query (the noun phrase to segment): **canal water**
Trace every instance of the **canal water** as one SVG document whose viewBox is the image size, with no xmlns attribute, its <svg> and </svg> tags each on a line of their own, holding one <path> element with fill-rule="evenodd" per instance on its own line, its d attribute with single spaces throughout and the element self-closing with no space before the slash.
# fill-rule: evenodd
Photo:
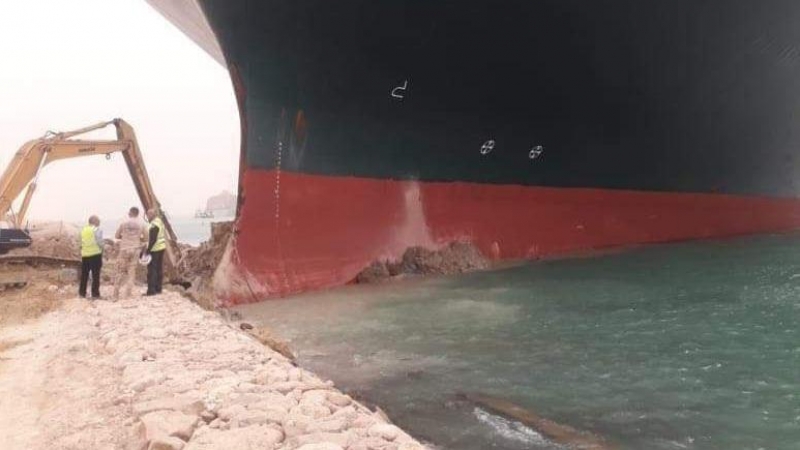
<svg viewBox="0 0 800 450">
<path fill-rule="evenodd" d="M 785 235 L 656 246 L 591 258 L 536 262 L 502 270 L 453 277 L 406 281 L 369 287 L 356 286 L 238 308 L 247 321 L 261 322 L 292 343 L 301 364 L 335 381 L 338 387 L 384 409 L 397 424 L 441 449 L 564 449 L 520 423 L 493 414 L 463 399 L 459 393 L 477 393 L 504 398 L 557 422 L 600 435 L 619 449 L 667 449 L 800 450 L 800 236 Z"/>
</svg>

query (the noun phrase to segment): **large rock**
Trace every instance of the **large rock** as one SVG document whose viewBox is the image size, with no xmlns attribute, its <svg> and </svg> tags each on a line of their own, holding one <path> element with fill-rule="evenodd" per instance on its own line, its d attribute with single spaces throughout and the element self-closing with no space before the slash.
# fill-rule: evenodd
<svg viewBox="0 0 800 450">
<path fill-rule="evenodd" d="M 394 441 L 402 432 L 399 428 L 393 425 L 389 424 L 375 424 L 369 428 L 368 433 L 371 436 L 375 437 L 379 437 L 385 440 L 390 441 Z"/>
<path fill-rule="evenodd" d="M 148 450 L 181 450 L 185 447 L 185 442 L 179 438 L 166 436 L 157 437 L 149 443 Z"/>
<path fill-rule="evenodd" d="M 377 437 L 367 437 L 359 440 L 348 447 L 348 450 L 398 450 L 399 446 L 398 443 L 387 441 Z"/>
<path fill-rule="evenodd" d="M 206 211 L 217 212 L 215 213 L 235 211 L 237 200 L 237 196 L 226 190 L 223 190 L 222 192 L 207 199 L 206 206 Z"/>
<path fill-rule="evenodd" d="M 219 418 L 225 421 L 229 421 L 243 416 L 248 412 L 245 406 L 238 404 L 234 404 L 221 408 L 217 413 Z"/>
<path fill-rule="evenodd" d="M 327 399 L 329 402 L 337 407 L 346 407 L 352 403 L 352 398 L 347 395 L 342 394 L 334 392 L 328 392 Z"/>
<path fill-rule="evenodd" d="M 426 450 L 424 446 L 418 443 L 414 442 L 404 442 L 406 443 L 401 443 L 398 448 L 398 450 Z"/>
<path fill-rule="evenodd" d="M 355 433 L 348 431 L 343 432 L 315 432 L 301 435 L 294 437 L 286 443 L 294 445 L 301 446 L 309 444 L 332 444 L 337 445 L 343 448 L 347 448 L 356 438 Z"/>
<path fill-rule="evenodd" d="M 152 443 L 156 438 L 171 437 L 176 437 L 187 441 L 192 435 L 197 424 L 198 420 L 197 416 L 188 415 L 177 411 L 164 410 L 148 413 L 140 418 L 144 428 L 145 438 Z"/>
<path fill-rule="evenodd" d="M 155 399 L 136 403 L 132 407 L 135 414 L 140 417 L 151 412 L 165 410 L 170 410 L 182 412 L 191 415 L 196 416 L 203 412 L 205 408 L 202 399 L 197 395 L 184 394 L 172 397 Z"/>
<path fill-rule="evenodd" d="M 299 447 L 297 450 L 343 450 L 343 446 L 333 443 L 324 442 L 326 443 L 317 443 L 305 444 Z"/>
<path fill-rule="evenodd" d="M 301 403 L 296 407 L 292 408 L 291 412 L 295 414 L 300 414 L 308 417 L 314 419 L 321 419 L 330 416 L 332 413 L 331 409 L 325 405 L 312 403 Z"/>
<path fill-rule="evenodd" d="M 245 413 L 232 419 L 231 423 L 237 427 L 244 427 L 252 425 L 263 425 L 271 423 L 280 424 L 283 418 L 282 414 L 271 411 L 252 410 L 248 409 Z"/>
<path fill-rule="evenodd" d="M 210 428 L 201 428 L 183 450 L 190 450 L 269 450 L 274 449 L 284 438 L 283 432 L 271 426 L 257 425 L 228 430 L 218 430 Z"/>
<path fill-rule="evenodd" d="M 324 432 L 327 433 L 337 433 L 343 431 L 346 427 L 347 423 L 345 419 L 340 418 L 322 420 L 311 422 L 307 428 L 307 432 L 312 433 Z"/>
<path fill-rule="evenodd" d="M 151 362 L 135 362 L 127 365 L 124 370 L 123 375 L 123 383 L 129 387 L 132 391 L 140 392 L 149 387 L 164 381 L 166 377 L 160 370 L 160 366 Z"/>
</svg>

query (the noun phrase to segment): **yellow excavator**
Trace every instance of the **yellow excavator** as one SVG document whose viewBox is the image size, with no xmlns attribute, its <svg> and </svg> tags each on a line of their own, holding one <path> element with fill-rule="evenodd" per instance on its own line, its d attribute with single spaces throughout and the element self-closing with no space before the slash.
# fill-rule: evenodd
<svg viewBox="0 0 800 450">
<path fill-rule="evenodd" d="M 104 155 L 110 159 L 111 155 L 118 152 L 122 154 L 141 202 L 145 209 L 155 208 L 166 227 L 167 247 L 167 271 L 176 271 L 180 253 L 175 234 L 153 191 L 133 128 L 122 119 L 115 119 L 76 130 L 56 133 L 48 132 L 41 138 L 28 141 L 17 152 L 0 178 L 0 222 L 5 221 L 9 226 L 0 228 L 0 254 L 5 253 L 14 248 L 29 246 L 31 242 L 30 236 L 24 228 L 26 215 L 40 175 L 44 166 L 55 161 L 83 156 Z M 88 140 L 76 138 L 81 135 L 110 126 L 115 126 L 117 140 Z M 24 191 L 25 193 L 18 211 L 12 211 L 12 204 Z"/>
</svg>

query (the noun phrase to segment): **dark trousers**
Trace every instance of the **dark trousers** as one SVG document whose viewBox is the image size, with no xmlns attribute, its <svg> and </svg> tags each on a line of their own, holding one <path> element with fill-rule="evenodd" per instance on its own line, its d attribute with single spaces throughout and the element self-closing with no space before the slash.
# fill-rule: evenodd
<svg viewBox="0 0 800 450">
<path fill-rule="evenodd" d="M 148 284 L 147 295 L 154 295 L 162 292 L 163 272 L 163 261 L 164 251 L 159 251 L 155 252 L 150 252 L 151 260 L 147 267 L 147 282 Z"/>
<path fill-rule="evenodd" d="M 82 258 L 81 272 L 79 288 L 79 295 L 86 298 L 87 284 L 90 272 L 92 277 L 91 296 L 94 298 L 100 297 L 100 274 L 102 266 L 102 254 Z"/>
</svg>

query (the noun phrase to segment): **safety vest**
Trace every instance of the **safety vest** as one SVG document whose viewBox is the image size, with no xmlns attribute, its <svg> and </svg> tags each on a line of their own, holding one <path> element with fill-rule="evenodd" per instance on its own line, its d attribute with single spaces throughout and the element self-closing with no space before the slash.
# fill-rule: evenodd
<svg viewBox="0 0 800 450">
<path fill-rule="evenodd" d="M 96 240 L 95 233 L 96 229 L 97 228 L 91 225 L 87 225 L 82 228 L 80 235 L 81 239 L 81 257 L 89 257 L 101 254 L 102 252 L 101 248 Z"/>
<path fill-rule="evenodd" d="M 159 217 L 154 218 L 150 224 L 151 230 L 153 226 L 158 228 L 158 233 L 156 241 L 150 251 L 155 252 L 162 251 L 166 249 L 166 245 L 165 228 L 163 223 Z"/>
</svg>

